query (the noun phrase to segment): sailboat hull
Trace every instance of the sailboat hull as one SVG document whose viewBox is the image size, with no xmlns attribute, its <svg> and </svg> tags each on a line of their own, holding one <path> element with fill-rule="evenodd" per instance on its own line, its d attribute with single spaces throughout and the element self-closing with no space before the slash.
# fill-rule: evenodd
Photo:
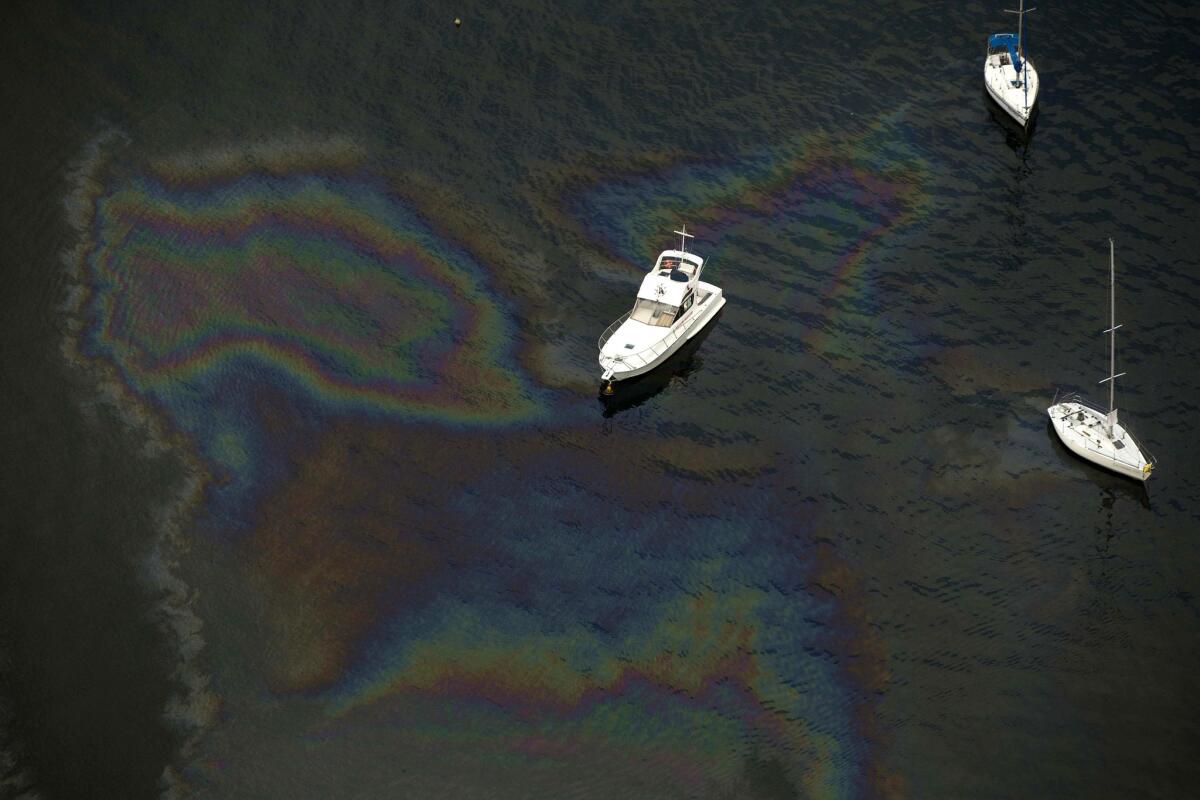
<svg viewBox="0 0 1200 800">
<path fill-rule="evenodd" d="M 1077 402 L 1065 402 L 1053 405 L 1047 410 L 1053 426 L 1063 445 L 1080 457 L 1099 466 L 1138 481 L 1147 481 L 1152 471 L 1152 462 L 1141 450 L 1138 444 L 1118 422 L 1113 425 L 1111 435 L 1105 425 L 1106 414 Z"/>
<path fill-rule="evenodd" d="M 1023 128 L 1027 126 L 1035 111 L 1040 85 L 1038 73 L 1031 62 L 1025 60 L 1025 67 L 1022 72 L 1029 87 L 1012 85 L 1021 78 L 1003 54 L 989 55 L 985 60 L 984 69 L 985 87 L 989 95 L 1005 113 Z"/>
</svg>

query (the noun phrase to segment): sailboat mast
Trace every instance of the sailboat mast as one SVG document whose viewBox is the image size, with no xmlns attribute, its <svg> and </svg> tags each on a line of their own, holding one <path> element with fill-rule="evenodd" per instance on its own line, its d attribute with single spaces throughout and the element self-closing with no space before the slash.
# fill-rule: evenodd
<svg viewBox="0 0 1200 800">
<path fill-rule="evenodd" d="M 1110 343 L 1110 400 L 1109 409 L 1110 415 L 1115 407 L 1115 338 L 1116 334 L 1115 311 L 1115 247 L 1112 239 L 1110 237 L 1110 330 L 1111 334 Z"/>
<path fill-rule="evenodd" d="M 1122 327 L 1115 322 L 1115 247 L 1110 237 L 1110 328 L 1103 332 L 1110 335 L 1110 375 L 1099 383 L 1109 382 L 1110 386 L 1110 396 L 1109 409 L 1105 422 L 1105 429 L 1109 436 L 1112 436 L 1114 426 L 1117 420 L 1117 414 L 1115 406 L 1115 380 L 1126 373 L 1115 373 L 1115 337 L 1117 328 Z"/>
<path fill-rule="evenodd" d="M 1024 9 L 1024 0 L 1021 0 L 1020 5 L 1018 10 L 1004 9 L 1005 13 L 1012 13 L 1018 15 L 1018 40 L 1017 51 L 1018 55 L 1023 62 L 1025 58 L 1024 44 L 1023 39 L 1023 20 L 1024 14 L 1037 10 L 1036 7 L 1028 10 Z"/>
<path fill-rule="evenodd" d="M 1018 16 L 1019 21 L 1018 26 L 1018 44 L 1019 52 L 1022 61 L 1023 73 L 1021 77 L 1023 90 L 1025 111 L 1028 115 L 1029 104 L 1028 99 L 1028 64 L 1024 48 L 1023 35 L 1023 23 L 1024 13 L 1023 0 L 1020 0 L 1020 12 Z"/>
<path fill-rule="evenodd" d="M 1024 87 L 1025 104 L 1026 112 L 1028 112 L 1028 92 L 1027 73 L 1028 67 L 1024 49 L 1023 34 L 1023 22 L 1024 14 L 1036 10 L 1036 8 L 1032 8 L 1028 10 L 1024 9 L 1024 0 L 1020 0 L 1019 10 L 1004 9 L 1006 13 L 1013 13 L 1018 15 L 1018 33 L 1017 56 L 1021 63 L 1021 71 L 1017 74 L 1017 78 Z M 1014 72 L 1017 66 L 1014 64 Z"/>
<path fill-rule="evenodd" d="M 1023 47 L 1023 17 L 1024 15 L 1023 0 L 1020 0 L 1018 15 L 1018 53 L 1021 57 L 1023 64 L 1025 59 L 1025 55 Z"/>
</svg>

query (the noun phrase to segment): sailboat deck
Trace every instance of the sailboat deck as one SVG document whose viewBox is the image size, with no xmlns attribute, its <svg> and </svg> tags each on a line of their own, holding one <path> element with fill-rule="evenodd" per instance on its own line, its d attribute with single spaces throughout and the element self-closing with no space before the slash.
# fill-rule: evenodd
<svg viewBox="0 0 1200 800">
<path fill-rule="evenodd" d="M 1038 75 L 1032 63 L 1027 58 L 1021 75 L 1017 73 L 1007 53 L 989 55 L 985 61 L 985 85 L 990 95 L 1011 115 L 1023 124 L 1028 118 L 1032 109 L 1036 103 L 1039 85 Z M 1028 86 L 1022 85 L 1021 80 L 1023 76 Z"/>
<path fill-rule="evenodd" d="M 1118 422 L 1113 424 L 1111 436 L 1106 427 L 1106 414 L 1080 398 L 1073 398 L 1068 402 L 1063 402 L 1049 408 L 1050 416 L 1064 443 L 1099 463 L 1106 460 L 1121 471 L 1141 472 L 1146 464 L 1154 462 L 1148 452 L 1144 450 L 1134 436 Z"/>
</svg>

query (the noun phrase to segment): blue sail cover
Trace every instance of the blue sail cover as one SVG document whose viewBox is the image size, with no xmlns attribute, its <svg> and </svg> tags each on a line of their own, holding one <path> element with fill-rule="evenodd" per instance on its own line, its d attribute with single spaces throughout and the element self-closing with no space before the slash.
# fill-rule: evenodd
<svg viewBox="0 0 1200 800">
<path fill-rule="evenodd" d="M 1018 52 L 1019 40 L 1017 34 L 1006 33 L 1002 34 L 994 34 L 989 37 L 988 43 L 989 49 L 997 47 L 1006 47 L 1010 55 L 1010 58 L 1015 70 L 1019 75 L 1022 69 L 1022 63 Z"/>
</svg>

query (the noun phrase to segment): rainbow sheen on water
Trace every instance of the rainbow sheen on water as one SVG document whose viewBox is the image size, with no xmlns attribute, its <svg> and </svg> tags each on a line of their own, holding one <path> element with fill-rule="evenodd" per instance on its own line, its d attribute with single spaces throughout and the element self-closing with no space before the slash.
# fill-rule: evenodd
<svg viewBox="0 0 1200 800">
<path fill-rule="evenodd" d="M 80 311 L 85 323 L 79 350 L 87 357 L 111 363 L 130 392 L 148 402 L 188 434 L 222 480 L 247 483 L 262 469 L 263 432 L 254 420 L 262 386 L 273 385 L 300 396 L 323 413 L 362 413 L 459 424 L 494 426 L 529 420 L 542 413 L 536 393 L 522 377 L 511 350 L 512 312 L 491 287 L 487 270 L 462 249 L 441 239 L 375 180 L 310 173 L 257 172 L 233 178 L 216 169 L 217 178 L 201 181 L 193 171 L 174 175 L 138 174 L 102 191 L 95 199 L 94 242 L 84 261 L 89 294 Z"/>
<path fill-rule="evenodd" d="M 361 168 L 354 148 L 312 152 L 291 157 L 260 147 L 241 174 L 231 152 L 163 160 L 145 168 L 103 166 L 88 184 L 88 245 L 81 252 L 78 357 L 109 368 L 123 397 L 184 441 L 205 481 L 194 529 L 239 576 L 261 622 L 261 679 L 269 704 L 318 703 L 311 735 L 338 740 L 374 727 L 412 745 L 453 747 L 464 764 L 485 757 L 519 774 L 529 760 L 587 771 L 589 759 L 609 760 L 632 780 L 670 781 L 692 793 L 742 782 L 749 764 L 812 796 L 841 796 L 859 786 L 892 792 L 897 778 L 882 765 L 870 699 L 887 680 L 882 648 L 856 603 L 857 580 L 820 541 L 821 517 L 770 494 L 751 505 L 713 487 L 714 474 L 755 481 L 772 471 L 769 453 L 743 437 L 715 450 L 667 428 L 652 436 L 597 431 L 573 410 L 579 405 L 546 370 L 558 343 L 531 344 L 519 336 L 517 307 L 536 325 L 554 313 L 521 279 L 490 264 L 522 261 L 491 243 L 447 239 L 447 231 L 470 230 L 464 219 L 429 217 L 449 205 L 400 199 L 388 181 Z M 552 211 L 567 229 L 606 231 L 591 252 L 595 258 L 638 267 L 658 246 L 669 213 L 688 218 L 711 249 L 766 224 L 797 225 L 801 235 L 828 239 L 827 296 L 834 311 L 862 311 L 866 280 L 852 272 L 874 240 L 915 217 L 922 174 L 920 163 L 893 158 L 881 169 L 850 147 L 812 140 L 766 154 L 706 162 L 668 159 L 654 169 L 570 179 L 572 199 Z M 544 435 L 568 437 L 591 455 L 580 461 L 537 448 Z M 676 474 L 668 500 L 625 461 Z M 212 677 L 232 696 L 243 676 L 217 661 Z M 179 780 L 205 784 L 212 768 L 194 763 Z M 849 234 L 860 243 L 838 259 L 833 242 Z M 733 264 L 708 276 L 738 280 Z M 584 530 L 620 532 L 616 537 L 579 537 Z M 654 164 L 654 156 L 632 154 L 628 163 Z"/>
</svg>

